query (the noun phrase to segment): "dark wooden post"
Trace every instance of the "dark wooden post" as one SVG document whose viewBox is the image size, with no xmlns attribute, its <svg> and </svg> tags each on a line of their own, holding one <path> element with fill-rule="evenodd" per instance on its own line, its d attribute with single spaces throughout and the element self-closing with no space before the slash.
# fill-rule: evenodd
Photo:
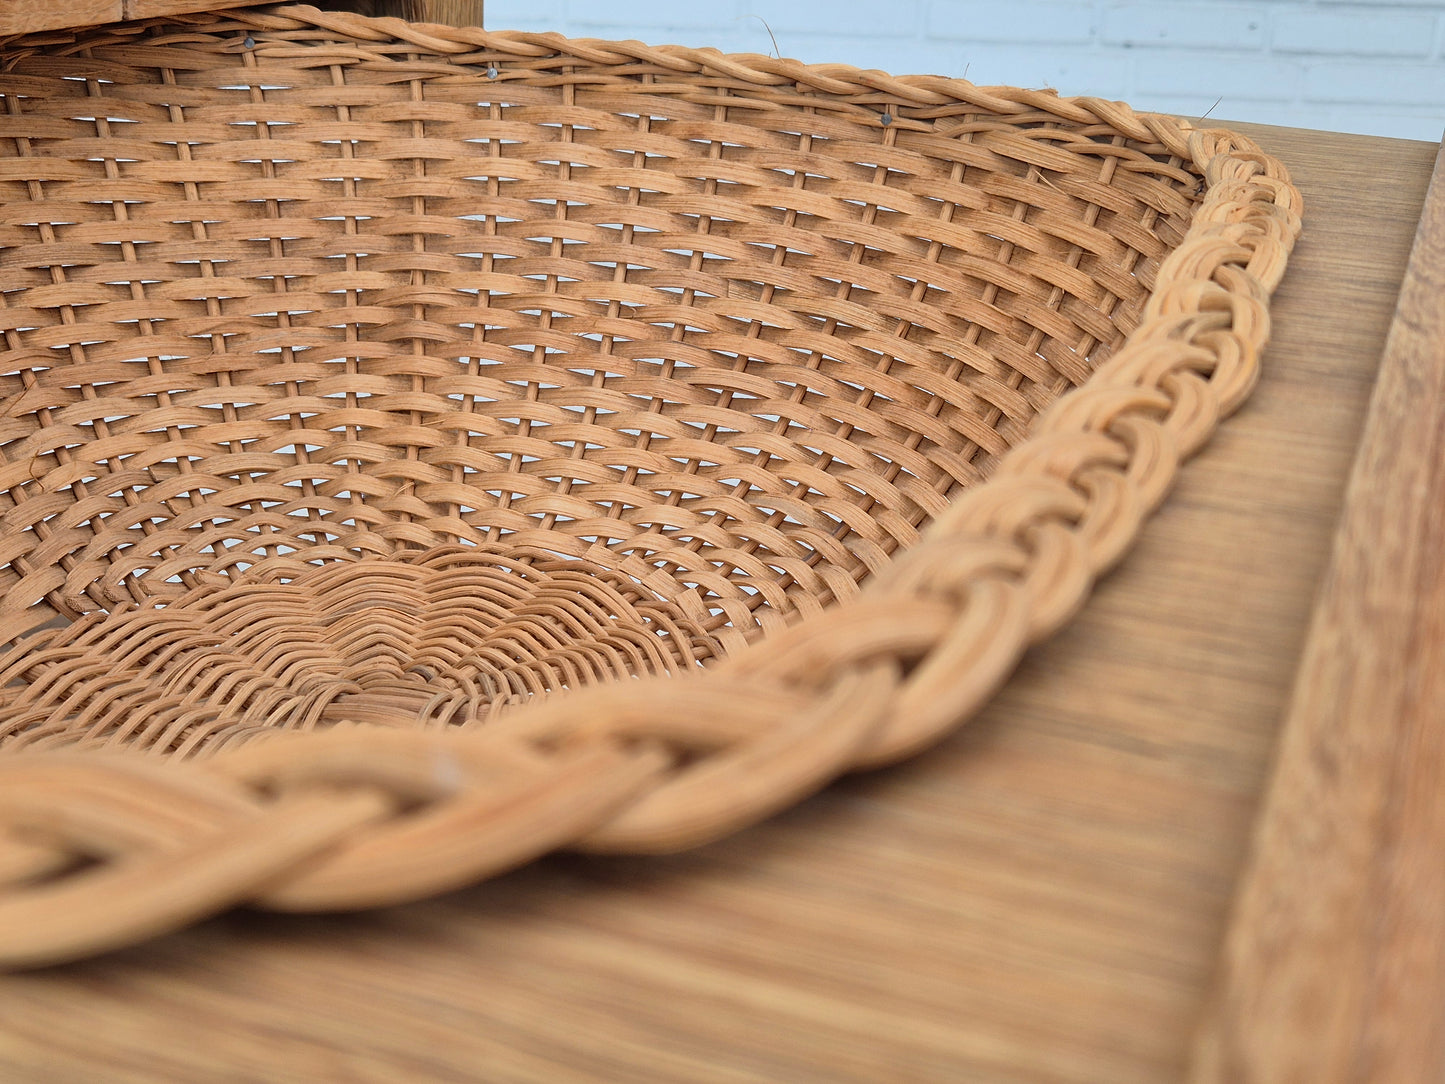
<svg viewBox="0 0 1445 1084">
<path fill-rule="evenodd" d="M 370 16 L 395 16 L 414 22 L 426 22 L 460 26 L 483 26 L 483 0 L 319 0 L 318 6 L 334 10 L 347 10 Z"/>
</svg>

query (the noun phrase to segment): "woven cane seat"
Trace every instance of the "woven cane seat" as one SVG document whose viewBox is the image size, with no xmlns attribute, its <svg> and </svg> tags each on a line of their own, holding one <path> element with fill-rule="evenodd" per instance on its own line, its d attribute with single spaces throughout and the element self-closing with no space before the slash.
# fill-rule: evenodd
<svg viewBox="0 0 1445 1084">
<path fill-rule="evenodd" d="M 767 815 L 845 771 L 918 751 L 969 717 L 1032 643 L 1067 621 L 1193 452 L 1251 389 L 1300 204 L 1282 168 L 1242 138 L 1092 99 L 689 49 L 428 27 L 296 7 L 201 14 L 0 42 L 0 617 L 0 962 L 24 966 L 120 945 L 238 903 L 304 911 L 392 903 L 469 882 L 558 846 L 642 852 L 690 846 Z"/>
</svg>

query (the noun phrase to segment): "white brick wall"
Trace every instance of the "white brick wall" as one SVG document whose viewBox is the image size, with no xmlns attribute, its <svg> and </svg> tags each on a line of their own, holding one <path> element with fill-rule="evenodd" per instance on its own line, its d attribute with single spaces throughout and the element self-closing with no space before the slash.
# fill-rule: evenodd
<svg viewBox="0 0 1445 1084">
<path fill-rule="evenodd" d="M 781 54 L 812 62 L 842 62 L 904 74 L 922 72 L 964 76 L 977 83 L 1054 87 L 1064 94 L 1089 94 L 1125 100 L 1138 108 L 1226 118 L 1438 141 L 1445 126 L 1445 0 L 1251 0 L 703 0 L 486 0 L 486 24 L 493 29 L 556 30 L 571 35 L 715 46 L 728 51 L 772 53 L 771 30 Z"/>
</svg>

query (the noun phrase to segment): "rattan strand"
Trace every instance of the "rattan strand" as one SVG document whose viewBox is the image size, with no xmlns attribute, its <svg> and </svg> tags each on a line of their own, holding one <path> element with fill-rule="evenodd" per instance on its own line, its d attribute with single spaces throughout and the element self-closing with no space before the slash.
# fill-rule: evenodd
<svg viewBox="0 0 1445 1084">
<path fill-rule="evenodd" d="M 1281 166 L 1243 138 L 1091 99 L 696 50 L 419 26 L 298 7 L 199 15 L 12 39 L 0 45 L 0 619 L 11 643 L 0 684 L 0 964 L 37 965 L 123 945 L 239 903 L 299 910 L 371 907 L 471 882 L 556 847 L 646 852 L 689 846 L 762 818 L 846 771 L 912 754 L 970 717 L 1031 644 L 1066 622 L 1164 495 L 1179 465 L 1250 392 L 1268 330 L 1267 305 L 1299 227 L 1299 197 Z"/>
</svg>

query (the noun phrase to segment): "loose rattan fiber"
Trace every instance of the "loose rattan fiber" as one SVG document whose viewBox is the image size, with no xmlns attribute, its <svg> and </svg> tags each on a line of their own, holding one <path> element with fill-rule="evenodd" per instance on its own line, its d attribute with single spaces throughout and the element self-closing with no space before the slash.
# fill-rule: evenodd
<svg viewBox="0 0 1445 1084">
<path fill-rule="evenodd" d="M 1280 165 L 1242 138 L 1092 99 L 689 49 L 418 26 L 296 7 L 178 17 L 0 42 L 0 622 L 0 962 L 16 967 L 88 955 L 241 903 L 284 909 L 356 908 L 414 898 L 481 878 L 558 846 L 642 852 L 687 846 L 753 822 L 846 771 L 917 751 L 969 717 L 1033 643 L 1065 622 L 1168 488 L 1177 466 L 1251 390 L 1268 330 L 1267 305 L 1298 229 L 1299 198 Z"/>
</svg>

